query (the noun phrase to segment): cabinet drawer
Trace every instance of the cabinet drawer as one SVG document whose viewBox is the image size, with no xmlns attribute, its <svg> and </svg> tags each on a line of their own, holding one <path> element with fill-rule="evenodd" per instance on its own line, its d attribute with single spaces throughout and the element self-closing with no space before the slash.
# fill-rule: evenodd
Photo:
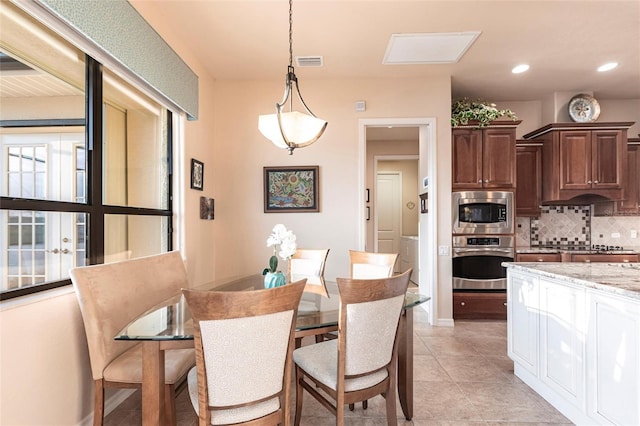
<svg viewBox="0 0 640 426">
<path fill-rule="evenodd" d="M 484 292 L 453 292 L 453 315 L 454 319 L 506 319 L 507 314 L 506 297 L 506 293 Z"/>
<path fill-rule="evenodd" d="M 635 262 L 639 262 L 639 255 L 635 254 L 571 254 L 571 262 L 608 262 L 612 263 Z"/>
<path fill-rule="evenodd" d="M 522 253 L 516 255 L 516 262 L 561 262 L 561 257 L 560 253 L 546 253 L 542 254 L 530 253 Z"/>
</svg>

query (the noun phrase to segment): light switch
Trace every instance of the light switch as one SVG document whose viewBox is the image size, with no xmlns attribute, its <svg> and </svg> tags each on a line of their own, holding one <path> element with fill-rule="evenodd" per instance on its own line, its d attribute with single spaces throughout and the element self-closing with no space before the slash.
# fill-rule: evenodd
<svg viewBox="0 0 640 426">
<path fill-rule="evenodd" d="M 449 246 L 439 246 L 438 250 L 438 254 L 441 256 L 448 256 L 449 254 Z"/>
</svg>

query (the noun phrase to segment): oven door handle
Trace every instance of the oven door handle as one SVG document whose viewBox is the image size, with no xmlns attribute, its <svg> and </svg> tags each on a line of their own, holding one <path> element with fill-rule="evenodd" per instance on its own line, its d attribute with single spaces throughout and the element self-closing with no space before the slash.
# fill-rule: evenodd
<svg viewBox="0 0 640 426">
<path fill-rule="evenodd" d="M 514 249 L 497 249 L 475 248 L 453 248 L 453 257 L 478 256 L 493 256 L 514 257 Z"/>
</svg>

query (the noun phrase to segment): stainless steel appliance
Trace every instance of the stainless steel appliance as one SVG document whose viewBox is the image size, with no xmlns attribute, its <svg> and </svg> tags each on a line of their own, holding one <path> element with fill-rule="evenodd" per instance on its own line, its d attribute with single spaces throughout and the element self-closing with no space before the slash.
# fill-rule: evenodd
<svg viewBox="0 0 640 426">
<path fill-rule="evenodd" d="M 452 192 L 453 234 L 514 234 L 514 196 L 513 192 L 495 191 L 463 191 L 461 192 Z"/>
<path fill-rule="evenodd" d="M 513 262 L 515 254 L 514 236 L 484 235 L 475 236 L 453 236 L 453 291 L 506 291 L 506 268 L 502 267 L 502 262 Z"/>
</svg>

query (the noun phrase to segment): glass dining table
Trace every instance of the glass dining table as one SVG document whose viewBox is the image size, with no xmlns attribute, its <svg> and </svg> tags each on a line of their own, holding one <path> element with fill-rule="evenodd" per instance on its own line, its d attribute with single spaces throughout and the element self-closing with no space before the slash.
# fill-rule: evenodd
<svg viewBox="0 0 640 426">
<path fill-rule="evenodd" d="M 142 397 L 142 425 L 157 425 L 166 424 L 164 417 L 164 351 L 170 349 L 188 348 L 193 347 L 194 329 L 189 309 L 182 293 L 175 296 L 147 311 L 142 313 L 115 336 L 114 340 L 141 341 L 143 362 Z M 418 293 L 418 287 L 412 285 L 406 293 L 404 310 L 400 320 L 398 339 L 398 366 L 397 379 L 398 395 L 405 418 L 409 421 L 413 416 L 413 307 L 429 301 L 430 297 Z M 300 346 L 303 337 L 316 336 L 337 330 L 339 309 L 339 296 L 336 282 L 326 281 L 329 297 L 305 293 L 302 298 L 296 322 L 296 346 Z M 262 275 L 252 275 L 218 280 L 190 288 L 195 290 L 236 291 L 252 291 L 265 288 Z"/>
</svg>

